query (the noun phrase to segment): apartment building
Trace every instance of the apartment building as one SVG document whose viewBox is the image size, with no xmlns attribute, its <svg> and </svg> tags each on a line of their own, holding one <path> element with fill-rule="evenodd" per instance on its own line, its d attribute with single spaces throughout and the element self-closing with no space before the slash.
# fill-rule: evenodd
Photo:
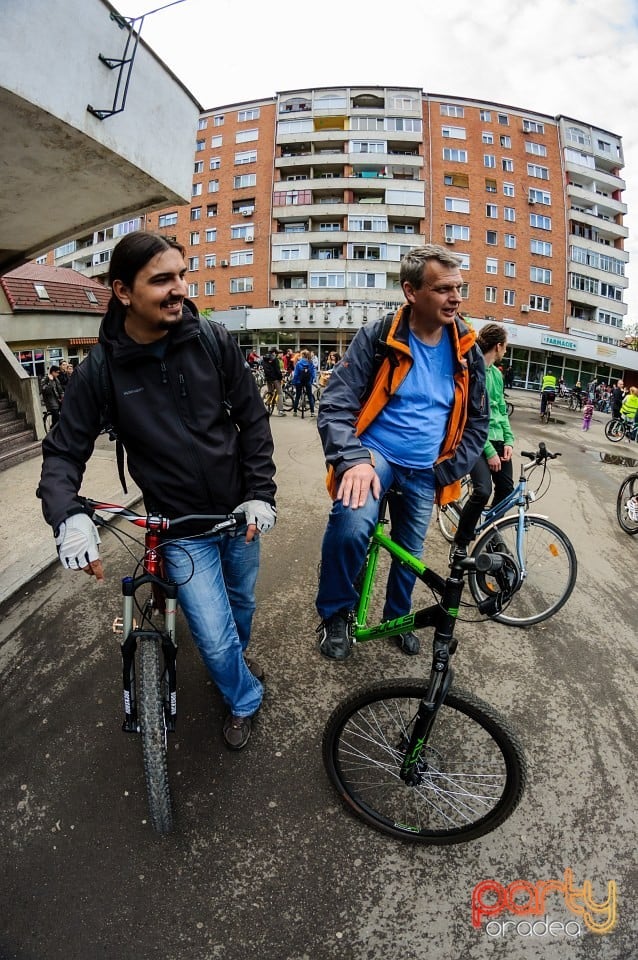
<svg viewBox="0 0 638 960">
<path fill-rule="evenodd" d="M 274 97 L 207 110 L 200 115 L 195 133 L 191 206 L 168 208 L 138 220 L 137 228 L 159 230 L 176 237 L 187 249 L 189 293 L 201 311 L 211 311 L 235 333 L 242 347 L 263 349 L 268 345 L 308 347 L 323 356 L 329 349 L 343 350 L 360 325 L 387 313 L 403 302 L 399 281 L 400 258 L 411 246 L 433 240 L 459 255 L 466 282 L 463 310 L 477 326 L 492 319 L 509 324 L 511 355 L 519 384 L 534 387 L 548 367 L 572 382 L 599 376 L 609 381 L 636 365 L 636 357 L 622 348 L 626 265 L 621 138 L 567 117 L 552 117 L 525 109 L 395 87 L 338 87 L 281 92 Z M 132 221 L 75 248 L 56 251 L 55 263 L 87 269 L 94 277 L 107 270 L 110 247 Z"/>
</svg>

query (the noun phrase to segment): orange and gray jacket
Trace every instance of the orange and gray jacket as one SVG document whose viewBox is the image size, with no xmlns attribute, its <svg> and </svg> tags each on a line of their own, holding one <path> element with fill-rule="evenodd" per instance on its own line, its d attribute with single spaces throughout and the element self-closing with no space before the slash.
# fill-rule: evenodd
<svg viewBox="0 0 638 960">
<path fill-rule="evenodd" d="M 373 453 L 364 446 L 359 438 L 397 390 L 411 368 L 413 360 L 409 347 L 409 304 L 400 308 L 395 316 L 386 339 L 387 354 L 376 371 L 379 337 L 383 327 L 383 320 L 361 327 L 341 361 L 334 369 L 319 404 L 318 425 L 328 468 L 327 487 L 334 500 L 340 476 L 349 468 L 359 463 L 374 463 Z M 453 324 L 443 330 L 451 337 L 454 360 L 454 398 L 445 436 L 434 468 L 437 487 L 437 501 L 444 505 L 460 496 L 460 479 L 469 472 L 481 454 L 488 436 L 489 406 L 486 394 L 484 361 L 480 349 L 475 345 L 476 335 L 458 315 Z"/>
</svg>

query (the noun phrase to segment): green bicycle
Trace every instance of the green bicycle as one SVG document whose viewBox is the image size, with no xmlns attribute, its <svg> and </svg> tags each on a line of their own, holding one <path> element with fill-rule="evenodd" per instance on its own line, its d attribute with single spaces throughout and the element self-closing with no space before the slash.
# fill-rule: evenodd
<svg viewBox="0 0 638 960">
<path fill-rule="evenodd" d="M 526 781 L 526 762 L 522 746 L 507 722 L 493 708 L 472 694 L 454 687 L 451 660 L 457 646 L 454 631 L 467 575 L 490 576 L 490 582 L 500 587 L 478 603 L 479 611 L 490 617 L 505 607 L 520 583 L 520 570 L 514 555 L 496 552 L 454 559 L 448 577 L 441 577 L 385 534 L 387 497 L 381 501 L 379 519 L 370 542 L 360 584 L 360 593 L 352 630 L 356 644 L 434 626 L 433 653 L 429 679 L 418 680 L 412 678 L 378 682 L 349 696 L 334 710 L 324 729 L 323 758 L 328 776 L 350 810 L 369 825 L 397 839 L 430 844 L 450 844 L 475 839 L 498 827 L 518 806 Z M 432 590 L 436 600 L 431 606 L 370 626 L 368 618 L 379 558 L 382 550 L 409 569 Z"/>
</svg>

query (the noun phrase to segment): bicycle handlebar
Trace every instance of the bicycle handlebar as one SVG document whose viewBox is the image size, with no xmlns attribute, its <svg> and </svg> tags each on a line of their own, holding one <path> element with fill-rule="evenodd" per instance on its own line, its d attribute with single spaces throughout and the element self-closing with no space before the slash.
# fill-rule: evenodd
<svg viewBox="0 0 638 960">
<path fill-rule="evenodd" d="M 209 533 L 215 533 L 241 526 L 246 522 L 246 516 L 243 510 L 228 514 L 192 514 L 170 519 L 159 514 L 140 515 L 125 507 L 115 504 L 94 500 L 90 498 L 80 497 L 79 499 L 83 506 L 92 514 L 96 511 L 100 511 L 120 516 L 124 519 L 138 526 L 163 532 L 171 528 L 188 522 L 207 523 L 212 523 Z"/>
<path fill-rule="evenodd" d="M 540 441 L 537 452 L 521 451 L 521 456 L 534 461 L 537 464 L 545 463 L 547 460 L 554 459 L 562 455 L 560 452 L 552 453 L 547 450 L 545 443 Z"/>
</svg>

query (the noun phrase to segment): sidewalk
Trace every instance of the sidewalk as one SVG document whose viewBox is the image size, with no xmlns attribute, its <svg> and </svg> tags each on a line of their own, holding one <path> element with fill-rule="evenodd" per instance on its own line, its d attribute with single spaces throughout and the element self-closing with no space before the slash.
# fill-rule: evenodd
<svg viewBox="0 0 638 960">
<path fill-rule="evenodd" d="M 41 471 L 41 457 L 35 457 L 0 473 L 0 604 L 58 558 L 51 530 L 42 517 L 41 505 L 35 494 Z M 92 458 L 87 466 L 81 493 L 127 506 L 134 504 L 140 497 L 139 490 L 127 475 L 128 494 L 124 494 L 119 481 L 115 456 L 115 445 L 105 437 L 99 437 Z"/>
</svg>

